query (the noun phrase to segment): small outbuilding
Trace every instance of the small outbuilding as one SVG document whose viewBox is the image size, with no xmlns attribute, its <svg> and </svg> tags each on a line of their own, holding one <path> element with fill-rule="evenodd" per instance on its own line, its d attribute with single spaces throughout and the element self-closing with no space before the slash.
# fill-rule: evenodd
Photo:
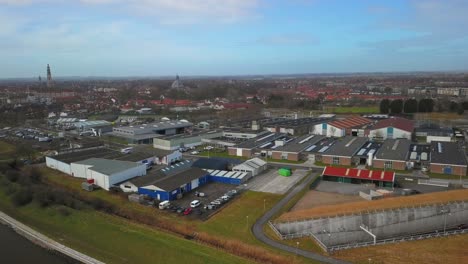
<svg viewBox="0 0 468 264">
<path fill-rule="evenodd" d="M 233 171 L 241 172 L 245 172 L 249 173 L 252 177 L 257 175 L 267 169 L 267 163 L 264 161 L 258 158 L 253 158 L 233 167 Z"/>
</svg>

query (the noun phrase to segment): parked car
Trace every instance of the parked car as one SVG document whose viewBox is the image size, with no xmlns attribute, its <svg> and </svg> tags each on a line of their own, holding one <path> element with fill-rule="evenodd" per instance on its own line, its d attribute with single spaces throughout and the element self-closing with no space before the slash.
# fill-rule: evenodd
<svg viewBox="0 0 468 264">
<path fill-rule="evenodd" d="M 185 209 L 183 213 L 184 215 L 188 215 L 192 213 L 192 208 L 188 207 L 190 208 Z"/>
<path fill-rule="evenodd" d="M 184 212 L 185 208 L 179 207 L 176 212 L 179 213 L 179 214 Z"/>
<path fill-rule="evenodd" d="M 224 201 L 228 201 L 230 198 L 230 196 L 226 195 L 224 195 L 220 198 L 224 200 Z"/>
<path fill-rule="evenodd" d="M 193 208 L 195 208 L 201 205 L 200 201 L 198 200 L 194 200 L 190 203 L 190 207 Z"/>
<path fill-rule="evenodd" d="M 211 150 L 215 148 L 211 146 L 210 146 L 208 146 L 203 149 L 207 150 Z"/>
<path fill-rule="evenodd" d="M 189 154 L 196 155 L 197 155 L 201 152 L 197 151 L 193 151 Z"/>
</svg>

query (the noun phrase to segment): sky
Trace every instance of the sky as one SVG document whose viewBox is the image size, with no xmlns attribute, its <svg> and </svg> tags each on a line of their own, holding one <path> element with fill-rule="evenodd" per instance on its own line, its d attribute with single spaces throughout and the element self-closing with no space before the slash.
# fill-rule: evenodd
<svg viewBox="0 0 468 264">
<path fill-rule="evenodd" d="M 0 78 L 46 76 L 46 65 L 50 63 L 53 76 L 155 76 L 277 74 L 361 72 L 440 71 L 468 71 L 468 1 L 464 0 L 289 0 L 0 0 Z"/>
</svg>

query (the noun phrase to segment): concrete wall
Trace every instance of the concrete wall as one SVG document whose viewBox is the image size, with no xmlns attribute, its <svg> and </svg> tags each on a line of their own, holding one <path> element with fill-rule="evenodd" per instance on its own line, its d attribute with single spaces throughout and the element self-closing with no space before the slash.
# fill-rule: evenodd
<svg viewBox="0 0 468 264">
<path fill-rule="evenodd" d="M 439 205 L 435 205 L 422 207 L 406 208 L 376 212 L 372 212 L 368 214 L 360 214 L 337 217 L 314 219 L 295 222 L 283 222 L 274 224 L 280 233 L 284 235 L 293 234 L 301 234 L 307 237 L 311 232 L 326 245 L 329 246 L 341 245 L 351 243 L 373 241 L 372 237 L 360 228 L 360 226 L 366 226 L 371 232 L 377 236 L 377 240 L 418 233 L 432 232 L 436 230 L 443 231 L 445 222 L 447 228 L 452 228 L 466 222 L 468 218 L 468 203 L 464 202 Z"/>
<path fill-rule="evenodd" d="M 52 157 L 46 157 L 46 166 L 50 168 L 58 170 L 69 175 L 71 175 L 71 168 L 70 164 L 65 163 L 57 160 Z"/>
</svg>

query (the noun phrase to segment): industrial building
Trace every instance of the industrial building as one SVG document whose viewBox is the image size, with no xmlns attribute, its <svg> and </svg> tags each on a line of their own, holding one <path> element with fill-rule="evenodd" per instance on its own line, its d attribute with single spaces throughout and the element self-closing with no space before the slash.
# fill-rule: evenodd
<svg viewBox="0 0 468 264">
<path fill-rule="evenodd" d="M 74 123 L 75 128 L 80 132 L 91 131 L 95 131 L 95 135 L 97 136 L 103 133 L 105 133 L 112 132 L 113 128 L 112 123 L 104 120 L 87 120 L 85 121 L 81 121 Z"/>
<path fill-rule="evenodd" d="M 389 117 L 391 118 L 380 120 L 370 128 L 368 134 L 369 138 L 382 139 L 394 139 L 405 138 L 411 140 L 414 129 L 414 121 L 403 118 L 397 117 Z"/>
<path fill-rule="evenodd" d="M 337 138 L 329 137 L 322 136 L 323 138 L 306 149 L 303 154 L 308 156 L 309 161 L 314 162 L 321 162 L 322 160 L 322 154 L 327 150 L 334 144 L 337 142 Z"/>
<path fill-rule="evenodd" d="M 267 162 L 264 161 L 258 158 L 253 158 L 233 167 L 232 171 L 237 172 L 244 172 L 248 173 L 250 177 L 253 177 L 259 174 L 267 169 Z"/>
<path fill-rule="evenodd" d="M 365 136 L 365 130 L 374 122 L 371 120 L 363 117 L 357 116 L 353 116 L 355 117 L 351 117 L 341 120 L 336 120 L 329 122 L 325 124 L 319 125 L 316 126 L 313 132 L 314 134 L 325 135 L 329 137 L 343 137 L 347 135 L 350 136 L 357 136 L 361 137 Z"/>
<path fill-rule="evenodd" d="M 271 122 L 264 125 L 264 129 L 274 133 L 284 133 L 292 135 L 298 135 L 311 134 L 317 125 L 321 128 L 322 124 L 325 124 L 332 119 L 331 118 L 309 117 L 308 118 L 290 119 Z"/>
<path fill-rule="evenodd" d="M 202 139 L 208 139 L 220 137 L 223 135 L 223 132 L 219 130 L 200 130 L 202 131 L 197 131 L 189 133 L 167 136 L 159 137 L 155 137 L 153 141 L 153 147 L 157 149 L 168 150 L 176 150 L 183 147 L 187 148 L 188 147 L 193 147 L 198 146 L 203 144 Z"/>
<path fill-rule="evenodd" d="M 137 163 L 133 162 L 112 160 L 96 158 L 89 159 L 77 162 L 71 163 L 71 175 L 74 177 L 92 180 L 92 183 L 106 190 L 108 190 L 120 182 L 136 177 L 146 175 L 147 168 L 145 164 Z"/>
<path fill-rule="evenodd" d="M 423 123 L 425 124 L 420 124 L 415 130 L 415 135 L 418 137 L 426 137 L 426 141 L 427 143 L 431 143 L 433 141 L 443 141 L 448 142 L 452 141 L 454 134 L 453 128 L 443 127 L 433 123 Z"/>
<path fill-rule="evenodd" d="M 433 173 L 445 174 L 462 176 L 466 176 L 467 172 L 467 162 L 466 157 L 462 150 L 459 147 L 458 143 L 450 142 L 441 142 L 433 141 L 431 144 L 431 156 L 430 171 Z"/>
<path fill-rule="evenodd" d="M 407 139 L 386 139 L 383 143 L 379 150 L 377 152 L 370 166 L 381 169 L 400 170 L 405 170 L 413 167 L 408 161 L 408 154 L 411 145 L 411 141 Z"/>
<path fill-rule="evenodd" d="M 288 142 L 284 145 L 271 150 L 271 155 L 269 155 L 272 159 L 281 160 L 287 160 L 294 161 L 305 160 L 308 158 L 308 154 L 305 153 L 308 149 L 313 147 L 316 143 L 325 138 L 325 136 L 317 135 L 312 135 L 308 134 L 294 139 Z"/>
<path fill-rule="evenodd" d="M 249 179 L 252 177 L 248 172 L 229 171 L 223 170 L 206 170 L 209 174 L 209 180 L 215 182 L 226 183 L 224 184 L 240 185 L 244 183 Z"/>
<path fill-rule="evenodd" d="M 322 162 L 326 164 L 340 165 L 344 165 L 348 166 L 352 165 L 353 161 L 352 158 L 367 141 L 367 139 L 360 137 L 347 136 L 340 139 L 323 151 L 322 156 Z"/>
<path fill-rule="evenodd" d="M 369 170 L 349 168 L 325 167 L 322 175 L 322 179 L 326 181 L 330 181 L 346 183 L 365 184 L 372 183 L 379 187 L 393 187 L 395 179 L 395 173 L 390 171 Z"/>
<path fill-rule="evenodd" d="M 274 133 L 266 131 L 260 134 L 256 137 L 243 142 L 232 147 L 228 147 L 228 151 L 229 155 L 249 158 L 253 156 L 255 149 L 260 149 L 273 148 L 279 144 L 284 144 L 283 139 L 287 137 L 287 135 L 282 133 Z"/>
<path fill-rule="evenodd" d="M 411 144 L 409 149 L 409 153 L 408 160 L 411 164 L 411 167 L 416 168 L 414 169 L 428 168 L 431 158 L 431 146 L 427 144 Z"/>
<path fill-rule="evenodd" d="M 114 127 L 112 132 L 114 136 L 120 137 L 126 139 L 128 143 L 137 144 L 152 144 L 154 139 L 152 138 L 185 133 L 188 130 L 192 128 L 193 124 L 185 120 L 177 120 L 173 121 L 165 121 L 154 123 L 140 125 L 136 126 Z"/>
<path fill-rule="evenodd" d="M 367 165 L 371 166 L 370 165 L 375 154 L 380 148 L 383 144 L 380 142 L 372 141 L 368 141 L 359 149 L 353 157 L 353 158 L 352 164 Z"/>
<path fill-rule="evenodd" d="M 133 190 L 137 189 L 139 194 L 148 195 L 148 196 L 161 201 L 166 200 L 175 200 L 181 197 L 185 194 L 209 182 L 209 173 L 206 171 L 198 168 L 192 167 L 168 175 L 163 173 L 160 171 L 151 173 L 145 176 L 137 178 L 121 184 L 124 188 Z"/>
</svg>

